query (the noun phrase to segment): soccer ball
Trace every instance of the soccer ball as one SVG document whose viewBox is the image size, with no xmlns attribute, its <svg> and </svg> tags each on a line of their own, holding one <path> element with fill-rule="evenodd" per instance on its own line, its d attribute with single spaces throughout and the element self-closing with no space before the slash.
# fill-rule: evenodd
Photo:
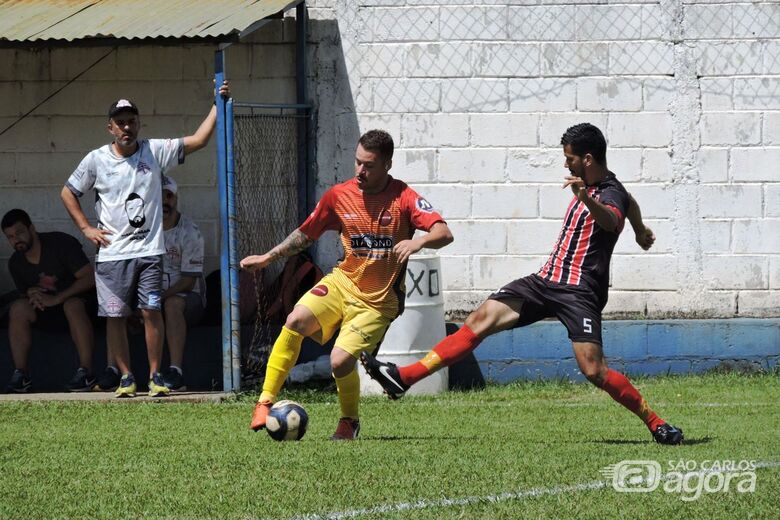
<svg viewBox="0 0 780 520">
<path fill-rule="evenodd" d="M 282 400 L 273 405 L 268 414 L 266 421 L 266 428 L 270 437 L 277 441 L 298 440 L 304 437 L 308 423 L 308 416 L 306 411 L 299 403 L 289 400 Z"/>
</svg>

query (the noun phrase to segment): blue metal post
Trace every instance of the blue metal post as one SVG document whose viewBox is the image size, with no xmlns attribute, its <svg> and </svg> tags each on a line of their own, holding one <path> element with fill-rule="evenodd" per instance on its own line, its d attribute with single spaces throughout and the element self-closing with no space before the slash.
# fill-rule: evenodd
<svg viewBox="0 0 780 520">
<path fill-rule="evenodd" d="M 231 320 L 231 364 L 233 389 L 238 390 L 240 386 L 240 375 L 241 351 L 239 297 L 239 284 L 238 275 L 239 263 L 236 239 L 237 235 L 236 228 L 235 176 L 234 153 L 233 100 L 229 99 L 226 104 L 225 120 L 226 124 L 226 164 L 227 192 L 229 252 L 230 294 Z"/>
<path fill-rule="evenodd" d="M 220 262 L 221 284 L 223 383 L 223 391 L 231 391 L 236 388 L 232 373 L 232 316 L 230 270 L 230 234 L 228 202 L 227 171 L 227 141 L 225 115 L 226 111 L 225 100 L 215 92 L 217 111 L 216 131 L 217 153 L 217 172 L 218 190 L 220 202 L 220 223 L 221 241 Z M 215 52 L 215 88 L 222 84 L 225 78 L 224 63 L 224 55 L 222 49 Z"/>
<path fill-rule="evenodd" d="M 297 156 L 298 221 L 303 222 L 313 208 L 314 188 L 315 182 L 309 179 L 308 156 L 307 152 L 309 143 L 308 134 L 308 108 L 301 108 L 296 111 L 299 116 L 297 132 L 298 145 Z M 306 53 L 308 34 L 308 15 L 305 0 L 296 6 L 296 102 L 299 106 L 306 104 L 308 100 L 307 87 L 307 68 Z"/>
</svg>

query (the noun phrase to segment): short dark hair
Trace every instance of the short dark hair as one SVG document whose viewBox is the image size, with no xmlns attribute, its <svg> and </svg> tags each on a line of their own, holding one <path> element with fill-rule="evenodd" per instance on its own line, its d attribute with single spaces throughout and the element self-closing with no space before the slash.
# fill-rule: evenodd
<svg viewBox="0 0 780 520">
<path fill-rule="evenodd" d="M 578 156 L 582 157 L 589 153 L 591 154 L 597 163 L 602 165 L 606 163 L 606 141 L 601 131 L 595 126 L 589 123 L 581 123 L 568 128 L 561 138 L 561 144 L 570 146 L 573 153 Z"/>
<path fill-rule="evenodd" d="M 361 136 L 358 143 L 367 151 L 379 154 L 383 159 L 388 160 L 392 159 L 394 148 L 394 143 L 392 138 L 389 133 L 383 130 L 374 129 L 368 131 Z"/>
<path fill-rule="evenodd" d="M 26 227 L 30 227 L 32 224 L 31 220 L 29 216 L 24 210 L 20 209 L 12 209 L 4 215 L 0 224 L 0 229 L 4 230 L 14 225 L 19 222 L 23 223 Z"/>
</svg>

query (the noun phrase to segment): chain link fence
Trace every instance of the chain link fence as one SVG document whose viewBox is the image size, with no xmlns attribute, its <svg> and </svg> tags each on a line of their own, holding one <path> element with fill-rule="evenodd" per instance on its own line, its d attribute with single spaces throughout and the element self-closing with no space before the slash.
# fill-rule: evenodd
<svg viewBox="0 0 780 520">
<path fill-rule="evenodd" d="M 237 255 L 239 259 L 255 254 L 263 254 L 283 240 L 298 224 L 298 127 L 300 115 L 270 114 L 254 109 L 236 107 L 234 117 L 234 147 Z M 240 307 L 242 326 L 242 386 L 249 387 L 256 385 L 260 378 L 275 337 L 279 331 L 277 324 L 270 323 L 266 313 L 275 298 L 270 289 L 285 264 L 276 262 L 266 268 L 253 274 L 241 272 L 239 281 Z"/>
</svg>

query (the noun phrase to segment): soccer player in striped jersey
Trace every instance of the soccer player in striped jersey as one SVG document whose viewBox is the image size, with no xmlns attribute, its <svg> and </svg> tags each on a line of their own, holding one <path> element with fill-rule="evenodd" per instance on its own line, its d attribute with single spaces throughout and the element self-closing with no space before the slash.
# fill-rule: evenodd
<svg viewBox="0 0 780 520">
<path fill-rule="evenodd" d="M 356 364 L 361 352 L 374 351 L 383 338 L 392 320 L 402 312 L 405 298 L 405 274 L 408 257 L 423 248 L 438 249 L 452 242 L 453 237 L 446 223 L 428 202 L 403 182 L 389 175 L 394 147 L 392 137 L 382 130 L 370 130 L 359 139 L 355 156 L 355 174 L 353 178 L 328 190 L 305 222 L 282 242 L 265 254 L 246 257 L 241 262 L 241 268 L 253 271 L 263 268 L 278 258 L 291 256 L 306 249 L 327 230 L 339 230 L 345 258 L 336 267 L 296 303 L 275 343 L 268 361 L 262 392 L 254 410 L 250 428 L 256 431 L 265 427 L 266 417 L 299 353 L 304 336 L 324 344 L 338 331 L 338 336 L 330 357 L 339 397 L 341 416 L 332 440 L 354 440 L 359 432 L 358 408 L 360 384 Z M 416 229 L 428 232 L 413 239 Z"/>
<path fill-rule="evenodd" d="M 631 224 L 638 244 L 647 251 L 654 243 L 655 235 L 643 223 L 639 206 L 607 167 L 605 138 L 598 128 L 586 122 L 567 129 L 561 139 L 566 167 L 571 175 L 565 177 L 564 187 L 572 189 L 573 197 L 566 211 L 562 228 L 548 260 L 538 272 L 511 282 L 494 293 L 468 317 L 463 327 L 440 342 L 419 362 L 401 367 L 379 361 L 366 352 L 360 358 L 370 376 L 380 383 L 390 398 L 397 399 L 413 384 L 443 367 L 451 365 L 475 349 L 484 338 L 503 330 L 525 326 L 548 317 L 556 317 L 567 329 L 580 370 L 591 383 L 604 390 L 615 400 L 641 418 L 657 442 L 664 444 L 680 444 L 683 439 L 683 432 L 659 418 L 636 389 L 624 375 L 608 367 L 603 354 L 601 330 L 601 313 L 607 302 L 610 258 L 626 217 Z"/>
</svg>

